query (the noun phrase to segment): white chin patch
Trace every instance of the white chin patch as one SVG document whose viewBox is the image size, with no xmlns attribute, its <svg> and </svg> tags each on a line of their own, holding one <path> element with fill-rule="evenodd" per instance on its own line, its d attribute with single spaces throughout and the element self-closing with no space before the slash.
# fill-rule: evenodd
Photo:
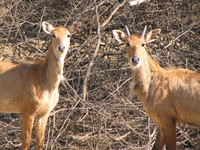
<svg viewBox="0 0 200 150">
<path fill-rule="evenodd" d="M 141 58 L 138 63 L 139 64 L 135 64 L 130 61 L 129 63 L 132 70 L 134 70 L 140 67 L 141 66 L 143 61 L 142 60 Z"/>
<path fill-rule="evenodd" d="M 54 53 L 58 60 L 59 58 L 62 62 L 64 60 L 68 51 L 69 50 L 63 50 L 65 51 L 61 52 L 57 50 L 55 51 L 54 52 Z"/>
</svg>

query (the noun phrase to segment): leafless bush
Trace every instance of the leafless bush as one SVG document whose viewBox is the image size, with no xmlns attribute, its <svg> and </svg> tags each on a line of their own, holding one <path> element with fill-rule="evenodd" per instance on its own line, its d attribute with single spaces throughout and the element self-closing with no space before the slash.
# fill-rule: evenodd
<svg viewBox="0 0 200 150">
<path fill-rule="evenodd" d="M 149 30 L 157 28 L 161 28 L 162 32 L 161 37 L 154 43 L 148 45 L 149 52 L 163 67 L 172 66 L 187 68 L 195 71 L 200 72 L 200 17 L 200 2 L 197 0 L 181 0 L 171 1 L 159 0 L 161 1 L 152 0 L 133 7 L 127 6 L 127 1 L 119 0 L 65 0 L 61 1 L 51 0 L 40 0 L 36 1 L 32 0 L 9 0 L 0 2 L 0 60 L 17 61 L 36 61 L 44 57 L 49 37 L 44 34 L 41 29 L 41 21 L 48 21 L 56 26 L 61 25 L 70 26 L 73 22 L 78 21 L 82 22 L 82 28 L 80 33 L 73 35 L 70 54 L 69 52 L 66 61 L 64 74 L 66 79 L 60 86 L 60 100 L 58 105 L 55 110 L 51 113 L 46 131 L 45 150 L 66 149 L 90 149 L 95 150 L 118 149 L 149 149 L 155 138 L 156 129 L 154 124 L 147 116 L 143 110 L 140 102 L 136 96 L 132 99 L 128 98 L 129 92 L 129 85 L 131 74 L 125 55 L 125 45 L 120 45 L 113 39 L 112 30 L 117 29 L 124 30 L 124 25 L 127 25 L 132 33 L 140 33 L 146 24 Z M 21 136 L 21 120 L 19 115 L 15 114 L 0 114 L 0 149 L 12 150 L 20 148 Z M 182 124 L 177 127 L 177 141 L 180 149 L 199 149 L 200 142 L 199 129 L 200 128 Z M 35 135 L 33 135 L 33 141 L 30 148 L 33 149 L 35 142 Z"/>
</svg>

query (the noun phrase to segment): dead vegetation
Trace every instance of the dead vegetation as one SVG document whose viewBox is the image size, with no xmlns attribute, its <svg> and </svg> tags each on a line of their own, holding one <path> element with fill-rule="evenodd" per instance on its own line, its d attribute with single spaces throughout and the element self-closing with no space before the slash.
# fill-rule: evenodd
<svg viewBox="0 0 200 150">
<path fill-rule="evenodd" d="M 120 0 L 68 0 L 56 1 L 40 0 L 36 1 L 32 0 L 9 0 L 0 2 L 0 60 L 12 61 L 16 62 L 21 61 L 37 61 L 44 56 L 47 45 L 46 40 L 51 38 L 42 32 L 41 25 L 41 21 L 47 21 L 56 26 L 60 25 L 69 26 L 74 22 L 78 21 L 82 23 L 81 32 L 73 36 L 71 44 L 71 50 L 66 59 L 64 74 L 66 79 L 60 86 L 60 102 L 51 114 L 46 132 L 46 140 L 44 149 L 49 150 L 90 150 L 124 149 L 144 150 L 149 149 L 155 139 L 156 128 L 154 123 L 150 120 L 143 110 L 140 102 L 135 95 L 131 100 L 129 97 L 129 83 L 131 80 L 131 73 L 125 55 L 125 46 L 117 44 L 112 35 L 112 30 L 117 29 L 124 30 L 124 25 L 128 26 L 131 33 L 140 33 L 146 24 L 148 26 L 147 30 L 161 28 L 161 37 L 155 42 L 148 45 L 149 52 L 153 58 L 158 60 L 162 67 L 171 66 L 187 68 L 200 73 L 200 2 L 197 0 L 158 1 L 154 0 L 132 7 L 128 6 L 126 1 Z M 11 150 L 20 148 L 21 134 L 21 120 L 18 114 L 0 114 L 0 149 Z M 177 144 L 180 149 L 188 149 L 195 150 L 200 149 L 200 144 L 199 127 L 195 127 L 190 125 L 180 124 L 177 128 Z M 33 135 L 33 141 L 30 149 L 33 149 L 35 144 L 35 135 Z"/>
</svg>

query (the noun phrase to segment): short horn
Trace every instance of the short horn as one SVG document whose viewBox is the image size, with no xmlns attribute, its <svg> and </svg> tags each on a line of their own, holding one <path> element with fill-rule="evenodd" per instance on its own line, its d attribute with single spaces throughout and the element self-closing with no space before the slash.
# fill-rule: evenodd
<svg viewBox="0 0 200 150">
<path fill-rule="evenodd" d="M 145 26 L 141 36 L 144 37 L 146 32 L 147 26 L 146 24 Z"/>
<path fill-rule="evenodd" d="M 129 37 L 130 35 L 130 33 L 128 27 L 125 25 L 126 32 Z"/>
</svg>

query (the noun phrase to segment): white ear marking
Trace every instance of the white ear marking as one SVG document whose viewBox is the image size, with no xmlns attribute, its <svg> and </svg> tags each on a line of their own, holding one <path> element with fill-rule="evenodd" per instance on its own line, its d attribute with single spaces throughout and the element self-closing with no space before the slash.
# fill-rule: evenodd
<svg viewBox="0 0 200 150">
<path fill-rule="evenodd" d="M 153 29 L 155 30 L 151 30 L 146 36 L 145 42 L 148 43 L 155 41 L 158 37 L 161 31 L 161 29 Z"/>
<path fill-rule="evenodd" d="M 45 33 L 49 34 L 53 34 L 52 33 L 54 29 L 54 27 L 50 24 L 47 22 L 42 22 L 42 29 L 43 29 Z"/>
<path fill-rule="evenodd" d="M 77 32 L 78 31 L 79 31 L 81 24 L 80 22 L 77 22 L 73 23 L 69 30 L 71 34 L 73 34 Z"/>
<path fill-rule="evenodd" d="M 116 40 L 121 43 L 121 42 L 125 42 L 126 40 L 126 34 L 123 32 L 119 30 L 113 30 L 113 34 Z"/>
</svg>

